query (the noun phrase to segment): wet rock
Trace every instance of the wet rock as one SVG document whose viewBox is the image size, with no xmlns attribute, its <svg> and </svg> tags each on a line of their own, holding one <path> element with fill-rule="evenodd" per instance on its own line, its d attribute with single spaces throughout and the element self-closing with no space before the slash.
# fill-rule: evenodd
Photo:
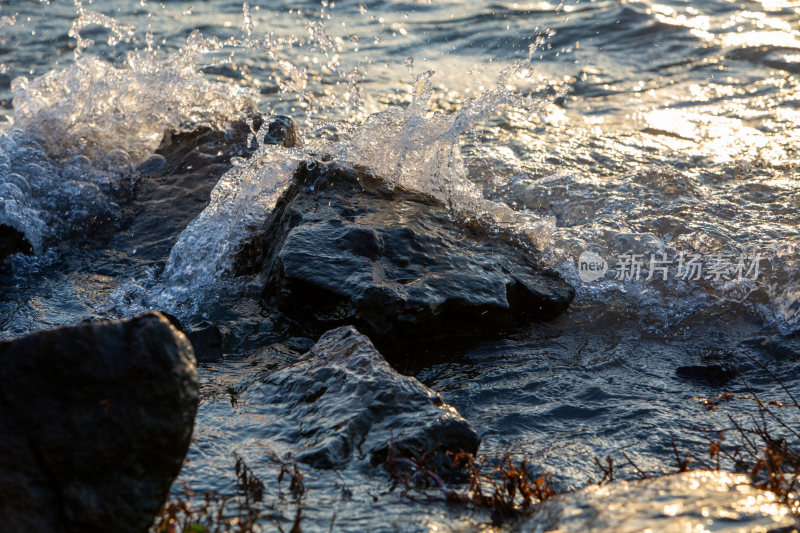
<svg viewBox="0 0 800 533">
<path fill-rule="evenodd" d="M 247 408 L 249 417 L 257 417 L 261 412 L 270 423 L 259 424 L 258 437 L 287 446 L 300 461 L 322 468 L 341 467 L 353 460 L 362 460 L 373 465 L 385 460 L 390 449 L 399 457 L 418 457 L 427 452 L 438 453 L 438 463 L 445 463 L 444 452 L 462 450 L 475 453 L 480 442 L 477 432 L 453 408 L 443 402 L 439 395 L 413 378 L 401 375 L 392 369 L 368 339 L 351 327 L 342 327 L 325 333 L 306 355 L 296 364 L 268 375 L 242 393 L 239 399 Z"/>
<path fill-rule="evenodd" d="M 563 533 L 592 531 L 620 533 L 646 531 L 672 532 L 695 531 L 776 531 L 780 528 L 794 526 L 794 520 L 788 507 L 778 502 L 774 493 L 759 490 L 749 485 L 747 476 L 722 472 L 695 471 L 636 482 L 618 482 L 603 487 L 594 486 L 544 502 L 525 524 L 520 527 L 520 531 L 535 533 L 556 530 Z"/>
<path fill-rule="evenodd" d="M 10 255 L 17 253 L 22 253 L 28 255 L 33 254 L 33 249 L 30 243 L 28 242 L 23 233 L 10 226 L 4 224 L 0 224 L 0 264 Z"/>
<path fill-rule="evenodd" d="M 223 337 L 221 329 L 216 325 L 208 321 L 203 321 L 202 323 L 190 328 L 185 332 L 194 349 L 195 355 L 198 362 L 212 362 L 219 361 L 223 356 L 222 347 Z"/>
<path fill-rule="evenodd" d="M 229 329 L 223 326 L 222 328 L 211 322 L 206 320 L 186 326 L 176 317 L 169 313 L 161 312 L 175 328 L 182 332 L 189 340 L 193 348 L 195 358 L 198 363 L 206 363 L 217 362 L 223 358 L 223 333 L 230 334 Z"/>
<path fill-rule="evenodd" d="M 428 196 L 399 189 L 388 190 L 380 179 L 332 164 L 314 163 L 299 166 L 293 182 L 268 219 L 262 236 L 246 245 L 235 261 L 235 271 L 240 274 L 264 269 L 268 280 L 263 294 L 289 316 L 318 331 L 344 324 L 354 324 L 387 352 L 456 337 L 492 334 L 522 322 L 552 318 L 564 312 L 574 296 L 574 291 L 560 276 L 537 265 L 532 253 L 474 227 L 467 227 L 454 223 L 444 205 Z"/>
<path fill-rule="evenodd" d="M 302 142 L 299 132 L 292 118 L 287 116 L 273 116 L 267 127 L 267 131 L 263 141 L 267 144 L 283 145 L 288 148 L 301 146 Z"/>
<path fill-rule="evenodd" d="M 736 376 L 738 372 L 734 367 L 727 365 L 711 364 L 713 365 L 700 365 L 684 366 L 676 368 L 676 373 L 680 378 L 699 380 L 705 381 L 713 385 L 721 385 L 728 382 Z"/>
<path fill-rule="evenodd" d="M 227 130 L 219 130 L 203 127 L 187 132 L 166 134 L 156 154 L 141 165 L 139 170 L 148 171 L 157 171 L 155 175 L 170 174 L 186 174 L 195 169 L 210 165 L 225 165 L 229 168 L 230 159 L 235 156 L 249 156 L 255 148 L 254 143 L 249 142 L 251 134 L 265 127 L 263 143 L 293 147 L 301 145 L 301 138 L 292 118 L 287 116 L 274 116 L 268 124 L 259 116 L 252 118 L 249 124 L 245 121 L 234 122 Z"/>
<path fill-rule="evenodd" d="M 211 192 L 222 176 L 232 168 L 232 160 L 236 157 L 249 157 L 257 147 L 251 139 L 254 130 L 258 132 L 264 121 L 258 117 L 253 117 L 252 126 L 243 121 L 235 123 L 226 131 L 213 130 L 205 127 L 189 132 L 166 134 L 156 154 L 137 167 L 143 178 L 136 182 L 136 193 L 133 208 L 136 216 L 122 236 L 118 244 L 136 252 L 138 258 L 159 261 L 168 256 L 180 234 L 208 205 Z M 276 117 L 266 127 L 264 142 L 288 145 L 299 142 L 300 136 L 291 119 L 287 117 Z"/>
<path fill-rule="evenodd" d="M 185 337 L 159 313 L 149 313 L 120 322 L 97 322 L 35 333 L 19 339 L 0 343 L 0 514 L 4 531 L 47 532 L 145 532 L 166 498 L 173 480 L 180 470 L 190 442 L 198 401 L 198 378 L 191 346 Z"/>
</svg>

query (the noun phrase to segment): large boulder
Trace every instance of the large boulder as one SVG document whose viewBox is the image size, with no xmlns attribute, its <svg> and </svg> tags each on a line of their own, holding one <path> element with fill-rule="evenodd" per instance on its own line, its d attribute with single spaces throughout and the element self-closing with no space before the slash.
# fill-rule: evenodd
<svg viewBox="0 0 800 533">
<path fill-rule="evenodd" d="M 19 339 L 0 343 L 0 513 L 3 531 L 48 532 L 144 532 L 166 499 L 170 486 L 180 470 L 191 439 L 194 418 L 199 403 L 198 380 L 192 348 L 186 338 L 159 313 L 147 313 L 126 321 L 86 323 L 76 326 L 38 332 Z"/>
<path fill-rule="evenodd" d="M 382 181 L 363 171 L 317 161 L 298 166 L 294 179 L 267 220 L 264 231 L 241 251 L 235 261 L 235 271 L 240 274 L 263 270 L 268 278 L 263 297 L 276 303 L 287 315 L 320 331 L 344 324 L 354 324 L 385 352 L 457 337 L 491 334 L 521 322 L 553 318 L 566 310 L 575 292 L 560 276 L 537 265 L 532 250 L 523 249 L 478 227 L 456 223 L 445 206 L 430 196 L 397 188 L 389 190 Z"/>
<path fill-rule="evenodd" d="M 695 471 L 634 482 L 618 482 L 604 486 L 594 486 L 544 502 L 528 520 L 520 525 L 519 530 L 530 533 L 543 533 L 549 531 L 568 533 L 588 532 L 629 533 L 648 531 L 675 533 L 691 531 L 794 531 L 794 518 L 789 508 L 780 502 L 774 493 L 759 490 L 751 486 L 746 475 L 722 472 Z"/>
<path fill-rule="evenodd" d="M 293 365 L 265 376 L 242 393 L 239 399 L 247 411 L 249 421 L 258 420 L 262 414 L 265 423 L 259 423 L 256 432 L 259 437 L 288 448 L 300 461 L 322 468 L 341 467 L 352 461 L 362 461 L 367 465 L 376 465 L 386 460 L 391 452 L 395 457 L 419 458 L 426 454 L 440 463 L 444 463 L 446 452 L 476 452 L 480 442 L 478 435 L 468 422 L 452 407 L 444 403 L 439 395 L 412 377 L 404 376 L 394 371 L 368 339 L 351 327 L 342 327 L 325 333 L 306 355 Z"/>
</svg>

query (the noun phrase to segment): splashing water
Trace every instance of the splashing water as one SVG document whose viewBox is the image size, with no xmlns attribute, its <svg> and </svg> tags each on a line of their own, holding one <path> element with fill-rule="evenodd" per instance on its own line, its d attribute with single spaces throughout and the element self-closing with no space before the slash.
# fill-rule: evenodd
<svg viewBox="0 0 800 533">
<path fill-rule="evenodd" d="M 128 200 L 138 174 L 135 167 L 157 150 L 166 132 L 192 130 L 202 126 L 218 128 L 255 112 L 258 100 L 255 90 L 210 80 L 200 72 L 195 59 L 209 44 L 193 33 L 182 50 L 160 61 L 152 51 L 144 54 L 128 53 L 126 66 L 118 67 L 95 57 L 80 57 L 71 65 L 33 80 L 18 76 L 12 83 L 14 98 L 13 130 L 0 133 L 0 222 L 22 232 L 37 254 L 41 254 L 47 244 L 71 235 L 81 235 L 85 230 L 118 224 L 120 217 L 120 202 Z M 122 27 L 112 19 L 83 11 L 72 29 L 100 23 L 120 32 Z"/>
<path fill-rule="evenodd" d="M 69 67 L 30 81 L 22 77 L 14 82 L 14 123 L 49 156 L 62 163 L 80 155 L 93 164 L 113 153 L 125 169 L 142 161 L 155 150 L 167 130 L 184 131 L 202 125 L 224 127 L 227 121 L 251 114 L 263 103 L 255 90 L 236 85 L 211 81 L 199 70 L 197 56 L 233 49 L 265 59 L 272 65 L 274 82 L 285 102 L 298 104 L 308 141 L 307 150 L 282 157 L 274 150 L 259 151 L 217 185 L 236 208 L 214 201 L 178 242 L 159 281 L 142 282 L 143 287 L 162 287 L 148 305 L 174 308 L 182 298 L 191 300 L 196 293 L 202 302 L 230 269 L 225 254 L 233 248 L 216 245 L 208 234 L 235 244 L 256 226 L 253 213 L 269 209 L 292 167 L 299 159 L 326 154 L 344 163 L 367 167 L 391 185 L 420 191 L 441 200 L 457 218 L 480 221 L 492 229 L 534 244 L 546 264 L 562 273 L 579 291 L 579 301 L 626 302 L 653 315 L 648 319 L 668 328 L 699 309 L 743 301 L 786 333 L 800 327 L 791 253 L 782 254 L 769 246 L 755 248 L 770 258 L 771 273 L 783 273 L 774 284 L 715 282 L 697 284 L 607 280 L 588 285 L 579 278 L 574 258 L 599 242 L 607 254 L 694 251 L 723 251 L 722 246 L 708 246 L 707 237 L 683 235 L 678 243 L 653 233 L 615 227 L 613 223 L 583 223 L 570 227 L 548 210 L 509 207 L 499 193 L 488 199 L 468 170 L 481 146 L 473 137 L 470 159 L 466 161 L 463 138 L 500 115 L 540 117 L 552 112 L 553 102 L 567 94 L 568 86 L 547 95 L 523 96 L 511 84 L 533 82 L 535 55 L 545 47 L 553 31 L 542 32 L 530 43 L 527 60 L 512 63 L 479 96 L 441 104 L 433 86 L 433 70 L 416 74 L 413 57 L 402 62 L 413 78 L 408 106 L 387 97 L 382 110 L 366 115 L 365 108 L 374 105 L 375 95 L 364 95 L 367 68 L 351 59 L 361 47 L 359 35 L 334 32 L 328 4 L 304 23 L 302 36 L 257 35 L 257 12 L 246 2 L 242 7 L 241 37 L 205 37 L 195 30 L 180 51 L 160 59 L 149 38 L 147 52 L 129 55 L 122 68 L 84 54 L 93 44 L 80 33 L 91 24 L 109 29 L 111 46 L 131 37 L 134 28 L 78 5 L 78 15 L 69 34 L 77 40 L 78 59 Z M 25 230 L 31 242 L 42 243 L 53 223 L 34 200 L 25 198 L 24 185 L 7 196 L 3 216 L 9 225 Z M 566 170 L 528 186 L 538 194 L 549 195 L 565 181 L 580 190 L 585 184 Z M 84 209 L 90 218 L 114 219 L 117 199 L 112 193 L 109 205 L 99 216 Z M 576 196 L 568 194 L 562 205 L 551 206 L 550 211 L 568 211 Z M 109 181 L 111 189 L 123 189 L 113 172 L 94 181 Z M 86 205 L 96 192 L 87 193 L 66 203 Z M 245 170 L 271 166 L 281 169 L 274 172 Z M 750 248 L 738 245 L 723 250 L 737 253 Z M 606 200 L 593 195 L 594 210 Z M 217 64 L 233 64 L 232 55 Z M 197 312 L 199 302 L 184 306 Z M 14 172 L 27 180 L 24 169 Z M 196 258 L 204 266 L 190 266 Z M 501 150 L 497 143 L 486 151 Z"/>
<path fill-rule="evenodd" d="M 139 163 L 155 151 L 166 132 L 193 129 L 201 126 L 224 127 L 226 123 L 254 112 L 258 101 L 256 91 L 208 80 L 198 69 L 195 59 L 205 43 L 197 34 L 193 34 L 183 49 L 163 61 L 150 54 L 142 55 L 129 53 L 125 68 L 119 68 L 94 57 L 79 58 L 71 67 L 51 72 L 38 79 L 17 78 L 12 85 L 14 96 L 14 125 L 41 144 L 51 157 L 58 159 L 75 155 L 82 155 L 93 159 L 116 150 L 124 150 L 134 163 Z"/>
<path fill-rule="evenodd" d="M 236 165 L 223 176 L 212 191 L 208 206 L 189 225 L 181 234 L 171 252 L 165 270 L 157 278 L 151 275 L 120 285 L 111 299 L 119 304 L 127 315 L 149 308 L 155 308 L 168 311 L 180 317 L 188 317 L 204 313 L 207 308 L 223 290 L 236 291 L 242 287 L 231 275 L 234 256 L 246 239 L 260 229 L 266 215 L 273 209 L 278 198 L 289 184 L 297 164 L 307 156 L 301 149 L 290 150 L 275 146 L 262 144 L 269 122 L 259 130 L 257 137 L 259 148 L 248 160 L 239 159 Z"/>
<path fill-rule="evenodd" d="M 513 212 L 504 203 L 485 199 L 481 191 L 469 178 L 462 153 L 461 136 L 498 111 L 501 106 L 512 106 L 537 114 L 553 100 L 522 97 L 506 89 L 510 76 L 528 78 L 532 71 L 522 62 L 502 70 L 493 88 L 462 104 L 456 111 L 449 113 L 438 112 L 428 113 L 433 90 L 431 82 L 434 72 L 429 70 L 415 77 L 411 103 L 405 109 L 392 109 L 371 115 L 350 139 L 340 144 L 335 152 L 339 159 L 351 164 L 367 167 L 393 187 L 397 186 L 431 195 L 445 204 L 457 216 L 463 219 L 485 219 L 497 229 L 504 227 L 526 234 L 533 244 L 541 248 L 548 246 L 554 222 L 551 218 Z M 406 66 L 413 74 L 413 57 L 406 60 Z"/>
<path fill-rule="evenodd" d="M 111 47 L 116 45 L 125 38 L 133 36 L 136 28 L 132 25 L 123 25 L 111 17 L 97 12 L 86 10 L 83 6 L 81 0 L 75 0 L 75 4 L 78 10 L 78 17 L 74 20 L 68 35 L 76 40 L 75 56 L 79 57 L 82 51 L 94 45 L 94 41 L 90 39 L 84 39 L 81 35 L 81 30 L 90 25 L 96 25 L 107 28 L 112 32 L 108 39 L 108 43 Z"/>
<path fill-rule="evenodd" d="M 530 47 L 528 61 L 515 63 L 502 71 L 491 89 L 459 106 L 452 113 L 430 112 L 434 71 L 427 71 L 413 79 L 411 103 L 403 108 L 393 108 L 370 115 L 362 124 L 354 128 L 348 123 L 325 123 L 323 128 L 352 133 L 336 143 L 312 137 L 305 149 L 285 150 L 264 145 L 248 159 L 240 162 L 222 178 L 213 191 L 209 205 L 184 231 L 173 249 L 163 273 L 156 278 L 150 276 L 121 286 L 113 298 L 128 315 L 144 308 L 165 309 L 181 317 L 196 315 L 222 291 L 234 290 L 231 281 L 232 255 L 248 236 L 258 230 L 287 185 L 298 162 L 325 154 L 349 165 L 365 167 L 384 180 L 389 187 L 401 187 L 430 195 L 445 204 L 456 218 L 481 220 L 498 232 L 502 230 L 526 236 L 525 240 L 540 248 L 548 247 L 554 223 L 550 217 L 516 213 L 503 203 L 485 199 L 479 188 L 469 180 L 462 155 L 461 136 L 504 106 L 515 106 L 535 115 L 561 92 L 548 99 L 521 96 L 507 89 L 510 78 L 527 80 L 533 75 L 530 63 L 542 39 Z M 279 44 L 269 39 L 225 40 L 198 38 L 211 49 L 233 46 L 265 51 L 287 78 L 280 84 L 284 91 L 293 91 L 311 106 L 307 125 L 315 126 L 312 116 L 330 104 L 317 101 L 308 94 L 306 73 L 278 55 Z M 307 23 L 306 29 L 314 48 L 326 52 L 339 49 L 321 21 Z M 350 105 L 360 105 L 358 77 L 350 75 L 345 95 Z M 254 29 L 249 7 L 245 4 L 243 30 L 249 35 Z M 335 70 L 339 60 L 335 58 L 327 65 Z"/>
</svg>

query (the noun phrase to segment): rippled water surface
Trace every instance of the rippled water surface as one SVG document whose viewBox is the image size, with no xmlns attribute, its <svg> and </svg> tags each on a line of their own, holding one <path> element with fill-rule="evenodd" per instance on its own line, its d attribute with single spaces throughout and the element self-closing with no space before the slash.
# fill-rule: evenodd
<svg viewBox="0 0 800 533">
<path fill-rule="evenodd" d="M 287 338 L 280 315 L 259 305 L 259 279 L 230 279 L 230 252 L 274 204 L 298 160 L 321 153 L 370 168 L 391 182 L 442 198 L 456 217 L 481 220 L 499 231 L 529 237 L 542 261 L 559 272 L 577 289 L 577 298 L 564 317 L 407 368 L 479 428 L 486 454 L 511 452 L 555 473 L 560 487 L 578 488 L 597 475 L 592 458 L 627 454 L 641 469 L 656 472 L 674 467 L 673 443 L 702 452 L 706 440 L 681 425 L 722 423 L 724 415 L 705 411 L 695 398 L 751 388 L 770 398 L 784 393 L 757 365 L 767 365 L 799 394 L 795 357 L 779 358 L 748 339 L 766 337 L 790 346 L 800 329 L 800 185 L 800 5 L 784 0 L 739 1 L 417 2 L 154 2 L 129 1 L 84 3 L 16 1 L 0 3 L 0 222 L 26 235 L 34 253 L 10 258 L 0 286 L 0 338 L 95 317 L 125 316 L 146 308 L 164 309 L 188 321 L 207 318 L 230 326 L 225 359 L 200 371 L 209 392 L 245 380 L 249 357 L 275 357 L 266 346 Z M 389 522 L 419 529 L 477 524 L 448 508 L 385 494 L 387 481 L 357 472 L 311 474 L 308 485 L 321 499 L 307 511 L 309 524 L 326 530 L 334 505 L 344 528 L 361 532 Z M 209 394 L 198 416 L 197 437 L 184 478 L 199 488 L 227 488 L 233 448 L 257 463 L 266 443 L 247 431 L 258 419 L 223 396 Z M 220 139 L 200 145 L 198 159 L 160 148 L 164 135 L 226 126 L 255 114 L 291 114 L 304 135 L 305 148 L 287 152 L 241 137 L 236 151 Z M 740 376 L 723 386 L 677 377 L 680 365 L 733 364 Z M 576 260 L 587 250 L 605 260 L 609 270 L 602 278 L 586 282 Z M 697 278 L 679 270 L 679 258 L 694 258 L 703 269 Z M 656 271 L 650 259 L 668 261 L 666 270 Z M 343 485 L 352 485 L 352 499 L 341 498 Z M 218 172 L 198 171 L 213 159 Z"/>
</svg>

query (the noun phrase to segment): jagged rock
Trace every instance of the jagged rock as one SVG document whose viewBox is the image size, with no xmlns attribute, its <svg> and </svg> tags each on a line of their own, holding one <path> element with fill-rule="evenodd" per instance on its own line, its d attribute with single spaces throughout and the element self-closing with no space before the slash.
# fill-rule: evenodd
<svg viewBox="0 0 800 533">
<path fill-rule="evenodd" d="M 400 189 L 389 190 L 380 179 L 333 164 L 315 163 L 300 165 L 291 184 L 268 219 L 262 235 L 246 245 L 235 260 L 235 271 L 240 274 L 264 269 L 268 280 L 263 297 L 274 301 L 287 315 L 319 331 L 345 324 L 354 324 L 385 351 L 454 337 L 492 334 L 524 321 L 554 318 L 567 308 L 575 292 L 560 276 L 537 265 L 531 252 L 489 235 L 479 227 L 467 227 L 453 222 L 446 207 L 432 197 Z"/>
<path fill-rule="evenodd" d="M 0 513 L 4 531 L 88 533 L 109 531 L 139 533 L 147 529 L 165 499 L 189 447 L 198 401 L 198 378 L 192 349 L 187 339 L 159 313 L 147 313 L 132 319 L 115 322 L 96 322 L 34 333 L 19 339 L 0 343 Z"/>
<path fill-rule="evenodd" d="M 445 461 L 443 452 L 462 450 L 475 453 L 480 442 L 477 432 L 452 407 L 444 403 L 439 395 L 412 377 L 403 376 L 392 369 L 367 338 L 351 327 L 342 327 L 325 333 L 306 355 L 295 364 L 264 377 L 241 394 L 239 400 L 245 405 L 251 420 L 263 414 L 268 423 L 259 424 L 258 436 L 287 446 L 300 461 L 324 468 L 342 466 L 352 460 L 363 460 L 373 465 L 384 461 L 391 448 L 396 457 L 419 457 L 428 452 L 437 452 L 440 464 Z"/>
<path fill-rule="evenodd" d="M 520 525 L 519 532 L 542 533 L 547 531 L 629 533 L 645 531 L 671 532 L 698 531 L 777 531 L 784 526 L 793 530 L 794 520 L 789 508 L 780 503 L 774 493 L 759 490 L 751 486 L 746 475 L 721 472 L 696 471 L 634 482 L 619 482 L 604 486 L 592 486 L 574 493 L 559 496 L 540 505 L 527 522 Z"/>
</svg>

